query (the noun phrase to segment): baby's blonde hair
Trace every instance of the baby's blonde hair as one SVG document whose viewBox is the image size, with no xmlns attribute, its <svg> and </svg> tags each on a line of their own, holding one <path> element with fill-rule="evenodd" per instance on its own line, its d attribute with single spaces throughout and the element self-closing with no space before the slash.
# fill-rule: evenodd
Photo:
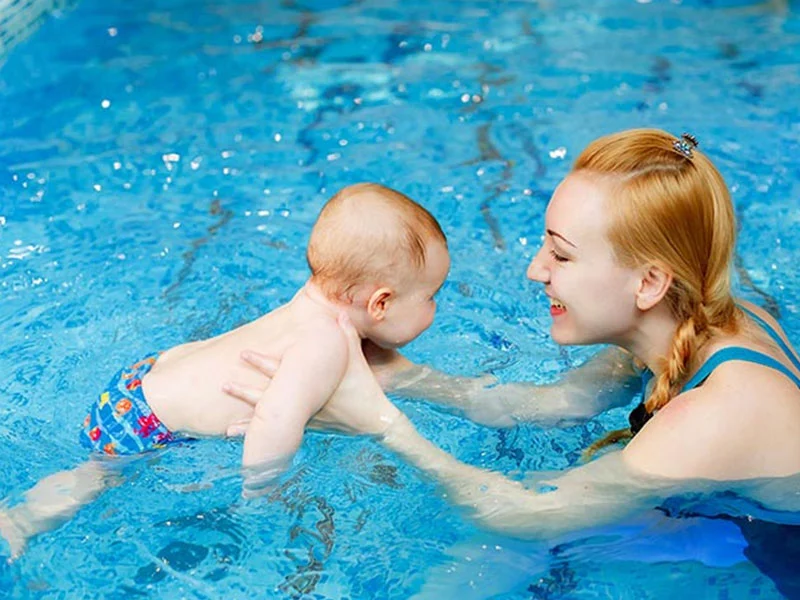
<svg viewBox="0 0 800 600">
<path fill-rule="evenodd" d="M 664 298 L 678 322 L 669 353 L 663 360 L 663 367 L 644 406 L 650 414 L 666 405 L 680 390 L 695 367 L 699 351 L 715 334 L 737 332 L 741 316 L 731 293 L 731 271 L 736 229 L 734 210 L 728 189 L 720 173 L 707 157 L 693 147 L 690 139 L 683 140 L 657 129 L 634 129 L 602 137 L 591 143 L 577 159 L 572 171 L 607 178 L 612 184 L 612 191 L 608 194 L 611 223 L 607 234 L 619 262 L 626 266 L 657 265 L 673 275 L 673 283 Z M 604 445 L 602 440 L 592 446 L 596 449 Z M 620 432 L 612 432 L 608 437 L 618 437 Z"/>
<path fill-rule="evenodd" d="M 311 279 L 329 298 L 351 298 L 351 292 L 359 285 L 372 282 L 381 285 L 389 283 L 394 284 L 424 267 L 427 246 L 432 240 L 446 245 L 446 238 L 437 220 L 424 208 L 400 192 L 376 183 L 360 183 L 345 187 L 333 196 L 324 206 L 312 230 L 307 250 L 307 260 L 312 273 Z"/>
</svg>

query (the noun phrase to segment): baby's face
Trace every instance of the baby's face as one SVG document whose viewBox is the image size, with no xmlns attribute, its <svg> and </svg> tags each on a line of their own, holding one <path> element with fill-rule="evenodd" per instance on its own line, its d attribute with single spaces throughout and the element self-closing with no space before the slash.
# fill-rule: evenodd
<svg viewBox="0 0 800 600">
<path fill-rule="evenodd" d="M 428 244 L 424 269 L 404 278 L 406 285 L 397 289 L 387 308 L 386 317 L 367 336 L 371 341 L 384 348 L 397 348 L 406 345 L 418 336 L 430 326 L 434 318 L 436 307 L 435 294 L 443 285 L 450 267 L 450 258 L 446 247 L 443 243 L 436 241 Z"/>
</svg>

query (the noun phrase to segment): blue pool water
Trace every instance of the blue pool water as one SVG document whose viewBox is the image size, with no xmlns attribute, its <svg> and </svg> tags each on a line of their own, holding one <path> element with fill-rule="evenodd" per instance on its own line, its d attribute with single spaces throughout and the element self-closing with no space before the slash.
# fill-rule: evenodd
<svg viewBox="0 0 800 600">
<path fill-rule="evenodd" d="M 638 125 L 693 132 L 727 177 L 741 223 L 736 282 L 741 295 L 776 311 L 790 336 L 800 341 L 800 187 L 799 152 L 800 15 L 784 2 L 663 1 L 311 0 L 82 2 L 54 17 L 7 55 L 0 71 L 0 335 L 0 497 L 14 501 L 39 478 L 85 459 L 76 437 L 88 403 L 113 372 L 150 351 L 225 331 L 286 301 L 307 276 L 303 252 L 310 226 L 326 198 L 343 185 L 364 180 L 382 181 L 420 200 L 438 217 L 449 237 L 454 263 L 433 328 L 406 350 L 409 357 L 457 374 L 493 373 L 505 380 L 550 381 L 591 354 L 591 349 L 559 348 L 548 339 L 548 308 L 540 289 L 524 279 L 524 270 L 539 239 L 546 200 L 584 144 L 603 133 Z M 240 496 L 240 441 L 208 440 L 173 448 L 127 470 L 127 478 L 61 528 L 34 539 L 22 559 L 0 569 L 0 598 L 182 597 L 428 598 L 779 598 L 775 582 L 745 557 L 738 528 L 698 517 L 622 525 L 617 534 L 530 543 L 481 532 L 443 499 L 437 487 L 369 439 L 310 434 L 280 488 L 269 498 L 244 502 Z M 508 430 L 486 429 L 423 404 L 401 403 L 423 433 L 464 461 L 511 474 L 566 468 L 589 442 L 625 420 L 623 408 L 582 425 L 556 431 L 524 426 Z"/>
</svg>

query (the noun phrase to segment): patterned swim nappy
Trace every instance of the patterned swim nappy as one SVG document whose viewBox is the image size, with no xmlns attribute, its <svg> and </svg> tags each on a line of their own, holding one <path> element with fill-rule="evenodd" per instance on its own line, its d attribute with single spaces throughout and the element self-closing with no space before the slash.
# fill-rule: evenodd
<svg viewBox="0 0 800 600">
<path fill-rule="evenodd" d="M 141 384 L 142 380 L 155 363 L 160 353 L 144 358 L 128 368 L 121 369 L 112 379 L 107 388 L 93 405 L 84 421 L 83 428 L 79 435 L 82 445 L 94 451 L 110 455 L 129 455 L 160 448 L 179 438 L 167 429 L 151 410 L 144 396 Z"/>
</svg>

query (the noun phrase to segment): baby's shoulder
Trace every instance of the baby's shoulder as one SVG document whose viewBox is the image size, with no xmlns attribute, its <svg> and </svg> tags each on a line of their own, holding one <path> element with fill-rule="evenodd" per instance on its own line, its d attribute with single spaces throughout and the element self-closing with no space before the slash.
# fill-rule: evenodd
<svg viewBox="0 0 800 600">
<path fill-rule="evenodd" d="M 320 315 L 309 318 L 298 324 L 292 334 L 292 345 L 299 348 L 310 355 L 314 355 L 330 353 L 340 354 L 346 357 L 347 349 L 347 341 L 335 318 Z"/>
<path fill-rule="evenodd" d="M 343 337 L 343 333 L 337 322 L 336 317 L 324 314 L 317 314 L 300 320 L 297 324 L 298 331 L 314 336 L 331 336 L 339 338 Z"/>
</svg>

